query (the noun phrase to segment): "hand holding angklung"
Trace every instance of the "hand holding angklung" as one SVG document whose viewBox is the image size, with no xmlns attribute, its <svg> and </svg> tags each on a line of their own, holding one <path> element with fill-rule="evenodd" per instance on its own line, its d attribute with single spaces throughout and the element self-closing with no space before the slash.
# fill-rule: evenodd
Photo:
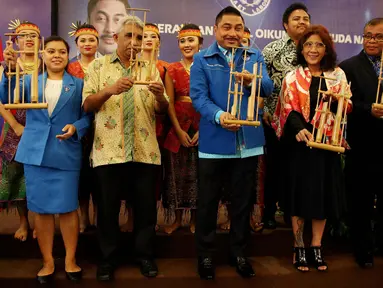
<svg viewBox="0 0 383 288">
<path fill-rule="evenodd" d="M 73 136 L 75 134 L 76 130 L 75 126 L 71 124 L 67 124 L 62 130 L 63 132 L 67 132 L 65 133 L 60 135 L 56 135 L 56 138 L 60 140 L 66 140 Z"/>
<path fill-rule="evenodd" d="M 323 99 L 324 101 L 328 101 L 331 97 L 331 101 L 334 102 L 338 101 L 339 96 L 335 95 L 332 91 L 329 91 L 323 94 Z"/>
<path fill-rule="evenodd" d="M 6 48 L 3 52 L 3 57 L 7 65 L 10 65 L 12 70 L 14 70 L 16 65 L 17 57 L 17 55 L 14 50 L 12 46 L 14 44 L 10 41 L 7 41 L 6 44 Z"/>
<path fill-rule="evenodd" d="M 235 120 L 236 118 L 229 113 L 227 112 L 225 112 L 220 115 L 220 123 L 222 127 L 223 128 L 228 130 L 234 132 L 238 131 L 240 127 L 240 125 L 236 124 L 231 124 L 225 123 L 225 120 Z"/>
<path fill-rule="evenodd" d="M 313 137 L 311 133 L 306 129 L 302 129 L 296 136 L 296 140 L 299 142 L 304 142 L 308 143 L 309 141 L 313 141 Z"/>
<path fill-rule="evenodd" d="M 245 86 L 249 86 L 251 83 L 253 79 L 253 76 L 251 75 L 249 71 L 245 70 L 243 70 L 242 73 L 244 74 L 248 74 L 250 75 L 245 75 L 238 76 L 240 75 L 235 75 L 236 82 L 241 83 L 242 79 L 242 76 L 243 76 L 243 85 Z"/>
<path fill-rule="evenodd" d="M 379 109 L 379 108 L 374 107 L 371 109 L 371 113 L 374 117 L 379 118 L 383 118 L 383 109 Z"/>
<path fill-rule="evenodd" d="M 133 80 L 127 77 L 123 77 L 119 79 L 118 79 L 114 84 L 110 86 L 110 90 L 112 95 L 118 95 L 129 90 L 130 90 L 133 85 Z"/>
<path fill-rule="evenodd" d="M 163 98 L 164 91 L 164 87 L 162 83 L 158 82 L 151 82 L 148 86 L 148 90 L 153 93 L 156 97 L 161 98 Z M 160 98 L 159 101 L 161 100 Z"/>
</svg>

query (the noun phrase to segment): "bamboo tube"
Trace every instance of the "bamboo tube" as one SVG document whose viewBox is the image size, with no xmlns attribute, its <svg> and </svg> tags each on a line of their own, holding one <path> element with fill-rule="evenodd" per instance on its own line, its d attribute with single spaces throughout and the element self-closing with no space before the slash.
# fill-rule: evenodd
<svg viewBox="0 0 383 288">
<path fill-rule="evenodd" d="M 336 146 L 339 145 L 339 138 L 340 126 L 342 119 L 342 115 L 344 102 L 345 98 L 343 97 L 342 97 L 338 99 L 338 101 L 337 114 L 336 112 L 333 128 L 332 135 L 331 144 Z M 342 81 L 341 86 L 341 93 L 339 94 L 345 95 L 345 92 L 347 83 L 344 81 Z"/>
<path fill-rule="evenodd" d="M 256 62 L 253 66 L 253 74 L 255 75 L 253 79 L 253 84 L 251 88 L 251 95 L 249 96 L 248 103 L 247 120 L 251 121 L 254 120 L 254 109 L 256 92 L 257 84 L 256 86 L 257 81 L 258 69 L 257 63 Z"/>
<path fill-rule="evenodd" d="M 237 113 L 237 108 L 238 110 L 237 104 L 238 106 L 238 85 L 237 81 L 234 85 L 234 97 L 233 104 L 231 110 L 231 115 L 235 117 L 236 117 Z"/>
<path fill-rule="evenodd" d="M 34 62 L 35 66 L 31 76 L 31 103 L 38 103 L 38 67 L 39 55 L 39 51 L 38 38 L 35 38 L 34 41 Z"/>
<path fill-rule="evenodd" d="M 20 102 L 20 67 L 19 63 L 16 63 L 16 80 L 14 94 L 13 103 L 15 104 L 19 104 Z"/>
</svg>

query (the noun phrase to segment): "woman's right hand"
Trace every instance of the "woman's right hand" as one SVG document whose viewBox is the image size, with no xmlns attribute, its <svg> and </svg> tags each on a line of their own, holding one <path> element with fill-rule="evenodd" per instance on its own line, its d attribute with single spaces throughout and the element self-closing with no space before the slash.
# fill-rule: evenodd
<svg viewBox="0 0 383 288">
<path fill-rule="evenodd" d="M 299 142 L 303 142 L 303 141 L 307 143 L 310 141 L 313 141 L 313 137 L 311 133 L 306 129 L 302 129 L 296 136 L 296 140 Z"/>
<path fill-rule="evenodd" d="M 184 147 L 188 148 L 192 146 L 192 140 L 189 135 L 185 131 L 181 130 L 180 130 L 176 132 L 179 140 Z"/>
<path fill-rule="evenodd" d="M 16 69 L 17 55 L 14 50 L 12 46 L 13 44 L 10 40 L 6 41 L 6 47 L 4 51 L 3 52 L 3 56 L 4 60 L 7 65 L 10 65 L 11 70 L 13 71 Z"/>
<path fill-rule="evenodd" d="M 19 137 L 21 137 L 23 133 L 24 129 L 24 126 L 22 124 L 18 123 L 17 123 L 14 129 L 15 134 Z"/>
</svg>

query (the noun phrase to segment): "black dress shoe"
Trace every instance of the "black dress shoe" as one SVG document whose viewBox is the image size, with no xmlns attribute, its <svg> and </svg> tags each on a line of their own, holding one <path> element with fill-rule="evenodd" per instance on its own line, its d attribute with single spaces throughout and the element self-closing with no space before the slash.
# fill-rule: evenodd
<svg viewBox="0 0 383 288">
<path fill-rule="evenodd" d="M 213 265 L 213 261 L 211 257 L 198 257 L 198 271 L 200 278 L 206 280 L 210 280 L 215 278 L 215 270 Z"/>
<path fill-rule="evenodd" d="M 97 280 L 100 281 L 109 281 L 113 280 L 114 276 L 114 273 L 115 267 L 108 263 L 101 263 L 97 268 Z"/>
<path fill-rule="evenodd" d="M 277 222 L 273 219 L 265 219 L 265 221 L 263 221 L 264 225 L 264 229 L 269 229 L 273 230 L 276 229 L 277 225 Z"/>
<path fill-rule="evenodd" d="M 371 252 L 366 252 L 364 253 L 360 253 L 356 254 L 355 258 L 358 265 L 362 268 L 369 268 L 373 267 L 374 261 L 373 257 L 373 253 Z"/>
<path fill-rule="evenodd" d="M 148 259 L 144 259 L 139 261 L 140 269 L 142 275 L 146 277 L 152 278 L 157 276 L 158 274 L 158 268 L 154 260 Z"/>
<path fill-rule="evenodd" d="M 55 271 L 51 274 L 42 276 L 37 276 L 36 279 L 39 283 L 40 284 L 48 284 L 53 282 Z"/>
<path fill-rule="evenodd" d="M 77 282 L 81 280 L 82 278 L 82 270 L 75 272 L 66 272 L 66 275 L 67 279 L 72 281 Z"/>
<path fill-rule="evenodd" d="M 237 268 L 236 269 L 236 270 L 239 275 L 245 278 L 255 277 L 255 273 L 251 265 L 247 259 L 248 258 L 242 257 L 237 257 L 235 258 L 231 258 L 230 261 L 230 265 Z"/>
</svg>

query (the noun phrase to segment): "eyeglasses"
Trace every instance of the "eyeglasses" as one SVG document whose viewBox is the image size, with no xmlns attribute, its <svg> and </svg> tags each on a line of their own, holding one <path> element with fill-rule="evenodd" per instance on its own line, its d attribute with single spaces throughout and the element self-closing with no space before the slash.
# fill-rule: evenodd
<svg viewBox="0 0 383 288">
<path fill-rule="evenodd" d="M 378 42 L 383 42 L 383 35 L 382 33 L 374 34 L 369 33 L 367 34 L 363 34 L 363 38 L 368 41 L 370 41 L 372 39 L 376 40 Z"/>
<path fill-rule="evenodd" d="M 23 34 L 18 36 L 19 39 L 23 39 L 27 38 L 34 39 L 38 37 L 38 35 L 33 33 L 31 34 Z"/>
<path fill-rule="evenodd" d="M 314 47 L 317 49 L 322 49 L 326 47 L 324 43 L 320 42 L 305 42 L 303 45 L 304 48 L 308 49 L 312 49 Z"/>
</svg>

